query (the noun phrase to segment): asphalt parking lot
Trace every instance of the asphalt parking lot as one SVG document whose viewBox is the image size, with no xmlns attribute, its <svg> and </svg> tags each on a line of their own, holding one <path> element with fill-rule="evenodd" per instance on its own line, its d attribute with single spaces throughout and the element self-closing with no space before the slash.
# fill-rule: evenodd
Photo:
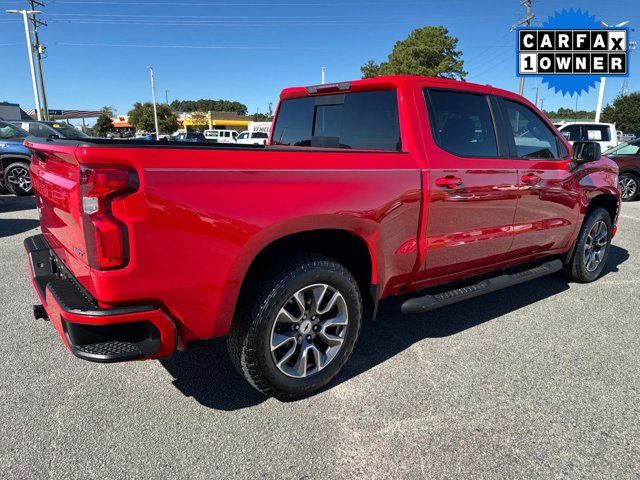
<svg viewBox="0 0 640 480">
<path fill-rule="evenodd" d="M 100 366 L 79 360 L 66 351 L 50 324 L 32 318 L 31 305 L 37 301 L 28 277 L 22 240 L 37 231 L 37 215 L 32 199 L 0 195 L 0 362 L 0 478 L 85 478 L 108 479 L 139 478 L 513 478 L 639 478 L 640 472 L 640 202 L 625 205 L 604 277 L 591 285 L 568 284 L 559 277 L 549 277 L 421 316 L 400 316 L 396 299 L 384 303 L 378 321 L 366 326 L 351 361 L 330 388 L 309 399 L 288 403 L 262 397 L 234 372 L 222 345 L 178 354 L 166 360 Z"/>
</svg>

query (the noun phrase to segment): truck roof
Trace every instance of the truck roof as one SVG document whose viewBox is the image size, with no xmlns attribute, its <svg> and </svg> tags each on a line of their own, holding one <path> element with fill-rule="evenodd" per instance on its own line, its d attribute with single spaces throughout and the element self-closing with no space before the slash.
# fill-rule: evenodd
<svg viewBox="0 0 640 480">
<path fill-rule="evenodd" d="M 509 96 L 514 96 L 513 92 L 497 88 L 490 85 L 485 85 L 469 82 L 438 77 L 411 75 L 391 75 L 357 80 L 331 83 L 322 85 L 302 86 L 286 88 L 281 92 L 280 99 L 297 98 L 318 94 L 329 93 L 333 93 L 341 91 L 349 91 L 353 92 L 386 89 L 399 88 L 419 81 L 431 84 L 435 87 L 440 86 L 444 87 L 449 86 L 455 86 L 460 87 L 462 84 L 466 90 Z"/>
</svg>

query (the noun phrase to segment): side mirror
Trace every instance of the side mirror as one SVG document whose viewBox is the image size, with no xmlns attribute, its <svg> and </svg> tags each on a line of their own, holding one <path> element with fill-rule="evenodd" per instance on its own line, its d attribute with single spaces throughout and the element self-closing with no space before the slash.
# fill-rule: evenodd
<svg viewBox="0 0 640 480">
<path fill-rule="evenodd" d="M 582 164 L 596 161 L 601 158 L 601 147 L 599 143 L 586 141 L 577 141 L 573 143 L 572 152 L 572 161 L 576 164 Z"/>
</svg>

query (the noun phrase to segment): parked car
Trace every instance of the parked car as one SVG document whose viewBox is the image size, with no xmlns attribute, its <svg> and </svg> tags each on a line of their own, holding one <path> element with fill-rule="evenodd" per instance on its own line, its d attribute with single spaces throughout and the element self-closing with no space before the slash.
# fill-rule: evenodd
<svg viewBox="0 0 640 480">
<path fill-rule="evenodd" d="M 574 142 L 573 149 L 533 104 L 514 93 L 487 86 L 432 77 L 390 76 L 319 86 L 289 88 L 282 92 L 273 127 L 272 144 L 262 149 L 251 145 L 194 147 L 176 142 L 130 147 L 115 141 L 27 140 L 28 147 L 36 152 L 31 168 L 40 207 L 42 233 L 24 241 L 34 282 L 41 304 L 34 306 L 35 317 L 48 317 L 71 352 L 86 360 L 105 362 L 158 358 L 225 336 L 232 361 L 243 376 L 261 392 L 284 399 L 308 395 L 323 387 L 340 371 L 353 350 L 364 318 L 374 319 L 380 299 L 398 294 L 410 295 L 400 306 L 403 313 L 420 313 L 563 270 L 570 280 L 589 283 L 601 276 L 617 226 L 620 203 L 617 164 L 601 155 L 598 142 Z M 438 285 L 438 293 L 418 291 Z"/>
<path fill-rule="evenodd" d="M 236 143 L 242 144 L 265 145 L 268 139 L 268 134 L 264 132 L 248 131 L 243 131 L 238 135 L 236 139 Z"/>
<path fill-rule="evenodd" d="M 79 139 L 90 138 L 88 135 L 71 125 L 65 122 L 47 121 L 21 121 L 11 122 L 28 131 L 30 135 L 43 138 L 50 138 L 48 137 L 58 138 Z"/>
<path fill-rule="evenodd" d="M 627 143 L 632 141 L 636 139 L 636 135 L 632 133 L 625 133 L 621 131 L 617 131 L 618 142 L 621 143 Z"/>
<path fill-rule="evenodd" d="M 30 170 L 31 153 L 23 144 L 24 140 L 29 136 L 29 133 L 17 126 L 5 121 L 0 121 L 0 186 L 2 186 L 11 193 L 21 196 L 31 195 L 33 192 L 30 176 Z"/>
<path fill-rule="evenodd" d="M 622 201 L 630 201 L 637 200 L 640 196 L 640 139 L 627 143 L 621 144 L 603 153 L 616 162 L 619 168 L 619 185 Z"/>
<path fill-rule="evenodd" d="M 209 141 L 203 133 L 191 132 L 187 132 L 185 133 L 180 133 L 173 138 L 174 141 L 179 142 L 202 142 Z"/>
<path fill-rule="evenodd" d="M 235 143 L 238 135 L 238 132 L 231 130 L 227 130 L 213 129 L 211 130 L 204 130 L 204 136 L 209 140 L 214 140 L 218 143 Z"/>
<path fill-rule="evenodd" d="M 154 141 L 156 140 L 156 135 L 153 133 L 139 133 L 129 139 L 132 140 Z"/>
<path fill-rule="evenodd" d="M 562 122 L 557 128 L 566 139 L 572 144 L 576 141 L 594 141 L 599 143 L 602 151 L 615 147 L 618 143 L 618 137 L 615 124 L 590 122 Z"/>
</svg>

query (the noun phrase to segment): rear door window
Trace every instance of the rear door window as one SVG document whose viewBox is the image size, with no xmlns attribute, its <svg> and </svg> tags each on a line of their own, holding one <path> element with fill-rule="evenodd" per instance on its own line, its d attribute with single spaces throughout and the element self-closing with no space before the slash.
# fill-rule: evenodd
<svg viewBox="0 0 640 480">
<path fill-rule="evenodd" d="M 13 139 L 20 139 L 25 138 L 29 135 L 27 132 L 14 125 L 3 122 L 0 122 L 0 140 Z"/>
<path fill-rule="evenodd" d="M 431 90 L 425 89 L 425 97 L 431 121 L 432 134 L 437 144 L 443 149 L 453 154 L 464 157 L 498 157 L 498 152 L 495 127 L 487 95 L 450 90 Z"/>
<path fill-rule="evenodd" d="M 583 129 L 586 130 L 586 141 L 611 141 L 610 130 L 608 126 L 602 125 L 587 125 L 583 125 Z"/>
<path fill-rule="evenodd" d="M 286 145 L 290 146 L 399 151 L 401 146 L 396 90 L 390 90 L 340 94 L 282 100 L 273 135 L 273 145 Z"/>
<path fill-rule="evenodd" d="M 528 107 L 518 102 L 503 99 L 503 109 L 505 114 L 508 119 L 512 134 L 517 158 L 524 159 L 557 159 L 566 153 L 559 150 L 558 139 L 553 131 L 537 114 Z"/>
<path fill-rule="evenodd" d="M 571 125 L 561 129 L 561 134 L 569 141 L 577 141 L 584 140 L 581 129 L 580 125 Z"/>
</svg>

